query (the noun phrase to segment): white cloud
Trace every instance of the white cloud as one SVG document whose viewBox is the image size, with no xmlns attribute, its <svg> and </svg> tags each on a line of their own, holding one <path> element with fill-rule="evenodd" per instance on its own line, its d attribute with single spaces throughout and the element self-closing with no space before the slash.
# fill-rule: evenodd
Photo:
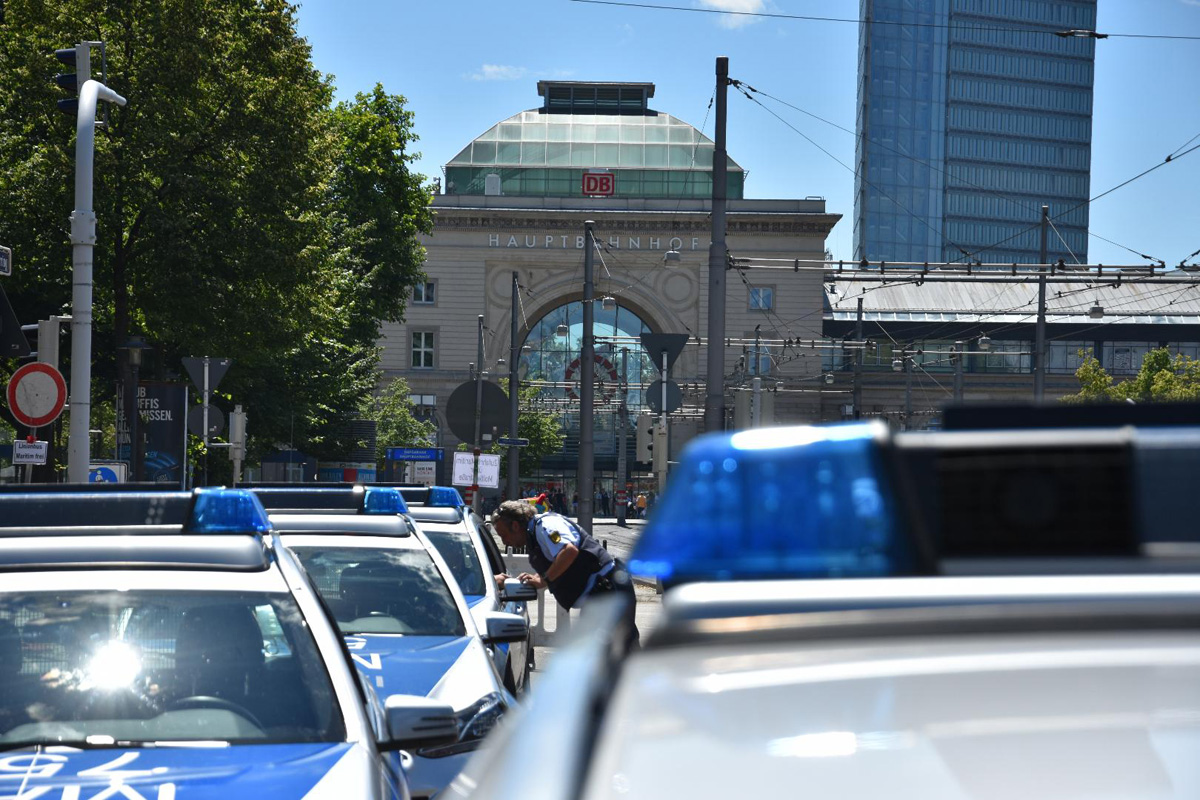
<svg viewBox="0 0 1200 800">
<path fill-rule="evenodd" d="M 722 26 L 731 29 L 739 28 L 757 22 L 760 18 L 744 15 L 748 14 L 759 13 L 766 11 L 766 0 L 700 0 L 701 7 L 712 10 L 731 12 L 743 12 L 739 14 L 725 15 L 720 18 Z"/>
<path fill-rule="evenodd" d="M 472 80 L 483 81 L 508 81 L 522 79 L 529 73 L 528 68 L 506 65 L 482 64 L 480 70 L 467 76 Z"/>
</svg>

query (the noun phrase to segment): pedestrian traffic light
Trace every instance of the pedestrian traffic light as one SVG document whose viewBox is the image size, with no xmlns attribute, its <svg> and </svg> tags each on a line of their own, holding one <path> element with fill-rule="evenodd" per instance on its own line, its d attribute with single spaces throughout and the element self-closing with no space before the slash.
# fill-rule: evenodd
<svg viewBox="0 0 1200 800">
<path fill-rule="evenodd" d="M 650 462 L 652 458 L 653 437 L 652 432 L 652 417 L 647 414 L 637 416 L 636 437 L 636 460 L 640 462 Z"/>
<path fill-rule="evenodd" d="M 57 49 L 54 54 L 59 61 L 74 67 L 75 72 L 62 73 L 55 75 L 55 82 L 61 87 L 73 93 L 75 97 L 57 100 L 57 105 L 60 111 L 71 116 L 76 116 L 78 107 L 78 100 L 77 96 L 80 88 L 90 77 L 90 45 L 86 43 L 81 43 L 71 48 Z"/>
</svg>

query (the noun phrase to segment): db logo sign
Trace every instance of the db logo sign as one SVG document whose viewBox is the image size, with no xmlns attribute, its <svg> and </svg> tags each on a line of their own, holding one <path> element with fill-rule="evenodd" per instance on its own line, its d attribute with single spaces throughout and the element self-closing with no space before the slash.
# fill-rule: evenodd
<svg viewBox="0 0 1200 800">
<path fill-rule="evenodd" d="M 582 176 L 582 194 L 590 196 L 612 196 L 615 192 L 615 174 L 603 172 L 584 172 Z"/>
</svg>

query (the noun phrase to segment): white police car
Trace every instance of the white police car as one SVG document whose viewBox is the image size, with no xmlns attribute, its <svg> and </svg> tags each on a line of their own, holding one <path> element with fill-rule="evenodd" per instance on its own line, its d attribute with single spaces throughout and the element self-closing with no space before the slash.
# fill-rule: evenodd
<svg viewBox="0 0 1200 800">
<path fill-rule="evenodd" d="M 194 493 L 19 487 L 0 496 L 0 796 L 27 798 L 169 800 L 173 798 L 306 797 L 408 798 L 405 776 L 384 751 L 454 740 L 453 709 L 421 697 L 388 696 L 385 708 L 372 688 L 361 685 L 339 639 L 298 564 L 272 536 L 266 514 L 253 495 L 241 490 L 198 490 Z"/>
<path fill-rule="evenodd" d="M 518 615 L 529 621 L 527 601 L 538 599 L 536 589 L 515 579 L 507 580 L 502 591 L 492 577 L 507 572 L 503 557 L 486 523 L 467 508 L 457 490 L 452 487 L 425 487 L 401 486 L 400 490 L 409 509 L 408 513 L 445 559 L 456 579 L 478 626 L 485 627 L 487 615 L 496 611 Z M 495 645 L 493 655 L 506 687 L 515 694 L 525 691 L 534 662 L 532 647 L 528 639 Z"/>
<path fill-rule="evenodd" d="M 358 670 L 379 692 L 424 695 L 437 702 L 451 704 L 456 715 L 458 736 L 452 743 L 414 749 L 407 777 L 414 797 L 434 796 L 447 785 L 515 700 L 502 683 L 487 647 L 528 638 L 527 620 L 515 615 L 493 612 L 486 615 L 479 629 L 453 576 L 434 545 L 408 517 L 401 493 L 394 488 L 347 486 L 343 488 L 255 488 L 284 544 L 300 559 L 337 624 Z"/>
<path fill-rule="evenodd" d="M 557 652 L 525 711 L 509 719 L 452 784 L 448 796 L 475 798 L 615 798 L 791 796 L 861 800 L 892 797 L 968 800 L 1200 797 L 1200 577 L 1194 557 L 1200 525 L 1185 488 L 1200 465 L 1200 429 L 889 434 L 880 426 L 777 428 L 703 437 L 690 445 L 630 563 L 631 571 L 666 581 L 663 618 L 640 650 L 621 658 L 620 598 L 599 598 L 600 624 Z M 553 752 L 529 753 L 530 740 L 553 742 Z"/>
</svg>

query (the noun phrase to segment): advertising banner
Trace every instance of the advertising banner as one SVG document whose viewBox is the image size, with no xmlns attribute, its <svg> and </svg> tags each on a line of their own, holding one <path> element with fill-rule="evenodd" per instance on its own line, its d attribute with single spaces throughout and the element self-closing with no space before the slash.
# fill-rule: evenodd
<svg viewBox="0 0 1200 800">
<path fill-rule="evenodd" d="M 117 437 L 118 459 L 131 465 L 131 481 L 141 481 L 176 484 L 183 488 L 186 476 L 186 417 L 188 390 L 186 384 L 170 382 L 140 381 L 138 385 L 138 403 L 139 412 L 138 435 L 142 442 L 142 469 L 139 475 L 132 474 L 131 430 L 124 408 L 124 391 L 117 392 Z"/>
</svg>

